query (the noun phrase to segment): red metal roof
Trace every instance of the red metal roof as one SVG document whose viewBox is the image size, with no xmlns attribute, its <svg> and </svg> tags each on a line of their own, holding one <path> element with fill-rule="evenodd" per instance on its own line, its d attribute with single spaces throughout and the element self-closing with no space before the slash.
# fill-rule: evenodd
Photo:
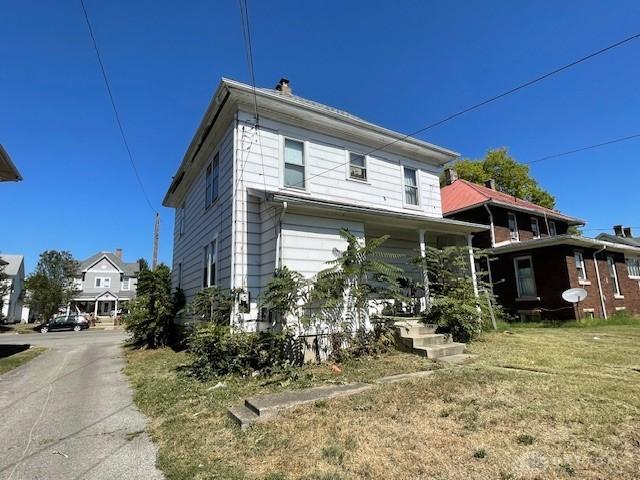
<svg viewBox="0 0 640 480">
<path fill-rule="evenodd" d="M 552 217 L 562 219 L 571 223 L 583 224 L 585 222 L 577 218 L 568 216 L 554 210 L 546 208 L 528 201 L 465 180 L 459 179 L 441 189 L 442 209 L 443 215 L 449 214 L 475 206 L 479 206 L 486 203 L 495 203 L 504 204 L 506 207 L 511 206 L 536 212 Z"/>
</svg>

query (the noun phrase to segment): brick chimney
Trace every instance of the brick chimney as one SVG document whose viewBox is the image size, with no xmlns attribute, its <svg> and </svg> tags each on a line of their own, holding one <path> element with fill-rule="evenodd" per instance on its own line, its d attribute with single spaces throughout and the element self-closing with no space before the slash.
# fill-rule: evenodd
<svg viewBox="0 0 640 480">
<path fill-rule="evenodd" d="M 486 187 L 492 190 L 496 190 L 496 184 L 495 179 L 492 179 L 485 181 L 485 187 Z"/>
<path fill-rule="evenodd" d="M 631 227 L 624 227 L 623 230 L 624 236 L 627 238 L 633 238 L 632 231 Z"/>
<path fill-rule="evenodd" d="M 446 185 L 450 185 L 458 179 L 458 176 L 456 170 L 452 168 L 447 168 L 444 170 L 445 182 Z"/>
<path fill-rule="evenodd" d="M 285 95 L 291 96 L 292 95 L 292 91 L 290 86 L 290 82 L 289 80 L 285 78 L 281 78 L 279 82 L 275 88 L 276 90 Z"/>
<path fill-rule="evenodd" d="M 613 226 L 614 234 L 619 237 L 625 237 L 622 225 L 615 225 Z"/>
<path fill-rule="evenodd" d="M 117 248 L 115 251 L 115 256 L 120 260 L 122 260 L 123 252 L 124 251 L 120 248 Z"/>
</svg>

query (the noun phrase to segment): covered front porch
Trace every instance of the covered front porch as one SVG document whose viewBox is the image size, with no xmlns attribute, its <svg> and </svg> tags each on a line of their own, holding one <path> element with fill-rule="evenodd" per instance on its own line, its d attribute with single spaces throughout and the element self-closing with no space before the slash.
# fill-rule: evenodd
<svg viewBox="0 0 640 480">
<path fill-rule="evenodd" d="M 90 297 L 86 296 L 74 298 L 71 303 L 71 308 L 85 315 L 93 315 L 94 318 L 107 317 L 113 317 L 118 315 L 123 309 L 127 309 L 129 300 L 128 298 L 121 298 L 115 294 L 110 292 L 105 292 L 94 297 Z"/>
</svg>

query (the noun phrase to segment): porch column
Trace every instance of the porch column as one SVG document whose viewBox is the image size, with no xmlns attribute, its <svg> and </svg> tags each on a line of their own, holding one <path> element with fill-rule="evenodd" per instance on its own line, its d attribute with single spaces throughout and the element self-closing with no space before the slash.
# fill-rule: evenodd
<svg viewBox="0 0 640 480">
<path fill-rule="evenodd" d="M 469 254 L 470 268 L 472 279 L 475 297 L 478 298 L 479 296 L 476 271 L 475 266 L 475 260 L 473 250 L 472 241 L 473 237 L 470 233 L 467 237 L 468 249 Z"/>
<path fill-rule="evenodd" d="M 98 314 L 98 302 L 99 304 L 98 300 L 95 301 L 94 310 L 94 317 L 97 318 Z"/>
<path fill-rule="evenodd" d="M 420 300 L 420 312 L 427 311 L 429 306 L 428 304 L 429 300 L 429 281 L 428 277 L 427 264 L 425 259 L 426 255 L 426 249 L 425 236 L 426 230 L 420 229 L 418 232 L 419 239 L 420 253 L 422 259 L 422 272 L 424 291 L 424 296 Z"/>
<path fill-rule="evenodd" d="M 114 317 L 117 317 L 118 315 L 118 300 L 116 297 L 115 304 Z"/>
</svg>

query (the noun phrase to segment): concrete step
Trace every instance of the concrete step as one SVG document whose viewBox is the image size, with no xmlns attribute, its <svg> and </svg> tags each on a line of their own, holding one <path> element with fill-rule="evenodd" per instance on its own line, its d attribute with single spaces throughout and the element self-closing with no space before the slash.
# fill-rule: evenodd
<svg viewBox="0 0 640 480">
<path fill-rule="evenodd" d="M 417 324 L 395 323 L 396 330 L 400 333 L 401 336 L 411 336 L 422 335 L 435 334 L 437 327 L 436 325 L 425 324 L 423 323 Z"/>
<path fill-rule="evenodd" d="M 421 334 L 423 335 L 407 337 L 409 336 L 400 336 L 400 341 L 408 347 L 412 348 L 420 346 L 439 345 L 450 343 L 451 339 L 450 335 L 442 334 Z"/>
<path fill-rule="evenodd" d="M 430 359 L 436 359 L 448 356 L 463 354 L 466 346 L 464 343 L 451 342 L 453 343 L 449 343 L 441 345 L 434 345 L 426 346 L 414 347 L 415 352 L 425 356 Z"/>
<path fill-rule="evenodd" d="M 252 410 L 243 404 L 228 409 L 228 413 L 230 418 L 243 430 L 249 427 L 253 423 L 259 420 L 259 416 Z"/>
<path fill-rule="evenodd" d="M 322 400 L 359 393 L 372 388 L 372 385 L 363 383 L 354 383 L 356 384 L 323 386 L 297 391 L 286 392 L 245 399 L 245 406 L 251 411 L 262 419 L 275 416 L 279 411 Z"/>
</svg>

